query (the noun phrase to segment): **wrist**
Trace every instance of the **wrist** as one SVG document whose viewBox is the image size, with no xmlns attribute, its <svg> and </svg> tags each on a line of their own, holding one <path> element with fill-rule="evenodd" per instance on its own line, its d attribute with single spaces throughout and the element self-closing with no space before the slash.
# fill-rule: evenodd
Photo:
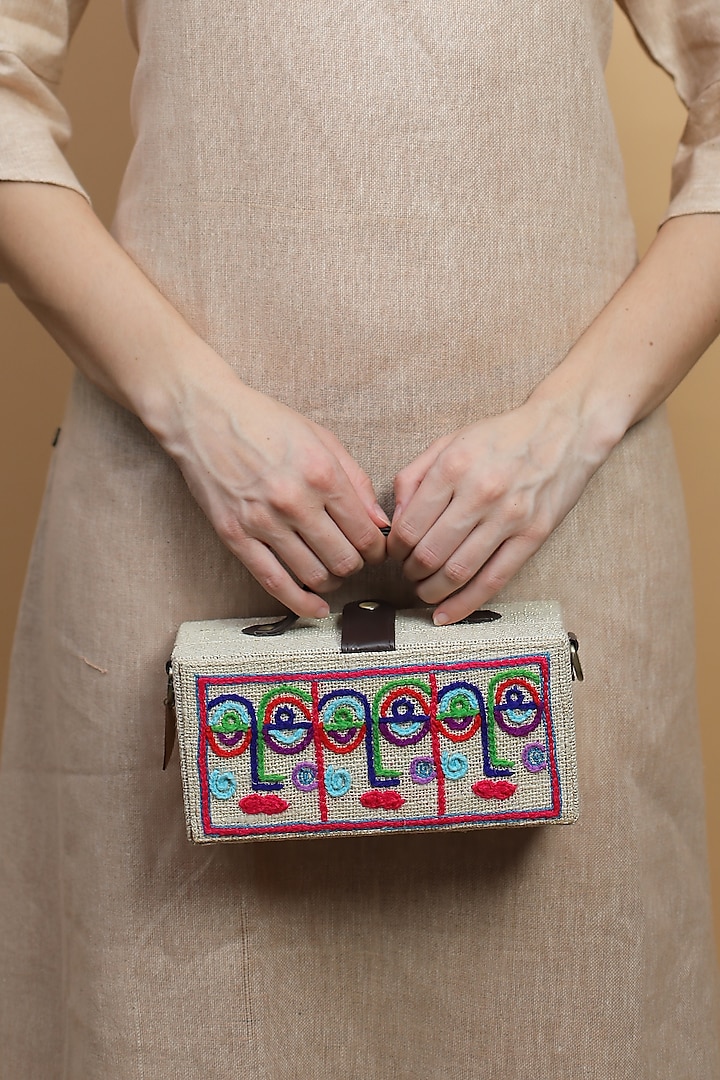
<svg viewBox="0 0 720 1080">
<path fill-rule="evenodd" d="M 187 430 L 192 423 L 202 399 L 211 399 L 215 402 L 234 400 L 240 395 L 254 393 L 235 374 L 229 366 L 210 346 L 192 334 L 191 339 L 172 344 L 164 358 L 155 355 L 145 370 L 150 377 L 139 380 L 133 385 L 131 408 L 167 453 L 175 457 L 184 441 Z"/>
<path fill-rule="evenodd" d="M 571 352 L 563 363 L 541 382 L 527 399 L 524 408 L 535 414 L 543 417 L 546 428 L 557 440 L 574 443 L 574 451 L 586 462 L 590 475 L 604 462 L 632 424 L 629 403 L 618 399 L 603 381 L 587 376 L 587 372 L 593 368 L 592 358 L 575 356 Z"/>
</svg>

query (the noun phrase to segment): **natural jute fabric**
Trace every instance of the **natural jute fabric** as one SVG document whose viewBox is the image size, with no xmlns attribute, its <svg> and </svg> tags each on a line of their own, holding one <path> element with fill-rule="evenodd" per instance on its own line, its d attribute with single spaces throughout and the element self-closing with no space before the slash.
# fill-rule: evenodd
<svg viewBox="0 0 720 1080">
<path fill-rule="evenodd" d="M 714 1022 L 714 981 L 692 668 L 690 586 L 681 496 L 663 411 L 632 429 L 560 528 L 507 590 L 505 599 L 558 599 L 582 643 L 588 682 L 575 699 L 582 816 L 572 827 L 193 848 L 186 840 L 178 772 L 160 772 L 166 659 L 183 620 L 269 613 L 268 600 L 217 540 L 176 470 L 138 421 L 79 378 L 58 443 L 18 631 L 1 785 L 0 1074 L 6 1080 L 175 1080 L 323 1080 L 340 1075 L 371 1080 L 709 1080 L 719 1075 Z M 635 246 L 603 78 L 613 12 L 607 0 L 129 0 L 129 22 L 140 51 L 132 101 L 137 140 L 121 195 L 114 232 L 149 276 L 243 378 L 334 430 L 369 473 L 386 504 L 394 473 L 442 433 L 520 402 L 562 356 L 634 265 Z M 0 177 L 76 185 L 59 151 L 67 123 L 52 94 L 80 0 L 0 0 Z M 652 51 L 674 74 L 691 113 L 674 180 L 671 214 L 720 211 L 720 13 L 716 0 L 634 0 L 629 11 Z M 355 579 L 332 604 L 378 592 L 407 607 L 411 595 L 388 566 Z"/>
</svg>

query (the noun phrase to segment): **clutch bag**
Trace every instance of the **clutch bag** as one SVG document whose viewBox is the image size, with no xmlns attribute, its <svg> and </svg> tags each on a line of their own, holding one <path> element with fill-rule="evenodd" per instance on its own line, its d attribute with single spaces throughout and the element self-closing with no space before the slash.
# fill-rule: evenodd
<svg viewBox="0 0 720 1080">
<path fill-rule="evenodd" d="M 578 799 L 572 693 L 572 680 L 580 671 L 576 640 L 565 629 L 559 605 L 553 602 L 509 603 L 475 614 L 460 624 L 435 628 L 428 608 L 398 611 L 382 601 L 359 601 L 319 622 L 289 618 L 260 624 L 250 619 L 184 623 L 179 630 L 169 666 L 176 718 L 188 838 L 197 843 L 569 823 L 578 817 Z"/>
</svg>

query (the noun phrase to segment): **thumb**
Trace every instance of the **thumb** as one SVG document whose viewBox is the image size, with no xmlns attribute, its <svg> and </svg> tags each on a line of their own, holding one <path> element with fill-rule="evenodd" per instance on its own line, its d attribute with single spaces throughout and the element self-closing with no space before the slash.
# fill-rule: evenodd
<svg viewBox="0 0 720 1080">
<path fill-rule="evenodd" d="M 446 436 L 433 442 L 426 450 L 397 474 L 394 483 L 394 490 L 396 507 L 394 517 L 394 522 L 399 519 L 420 486 L 428 471 L 452 439 Z"/>
<path fill-rule="evenodd" d="M 326 446 L 332 451 L 347 477 L 358 498 L 374 524 L 381 528 L 389 526 L 390 521 L 386 513 L 379 504 L 371 481 L 368 475 L 349 453 L 338 439 L 329 432 L 320 427 L 318 434 Z"/>
</svg>

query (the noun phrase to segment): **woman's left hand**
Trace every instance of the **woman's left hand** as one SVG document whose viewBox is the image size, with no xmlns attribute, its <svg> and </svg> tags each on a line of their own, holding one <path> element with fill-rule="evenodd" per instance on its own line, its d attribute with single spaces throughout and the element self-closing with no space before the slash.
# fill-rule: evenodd
<svg viewBox="0 0 720 1080">
<path fill-rule="evenodd" d="M 665 222 L 645 256 L 566 355 L 521 407 L 437 440 L 395 478 L 396 510 L 388 543 L 388 554 L 401 560 L 422 601 L 436 605 L 435 622 L 456 622 L 497 594 L 536 551 L 576 503 L 590 478 L 631 426 L 650 414 L 668 395 L 720 331 L 720 213 L 684 214 Z"/>
<path fill-rule="evenodd" d="M 590 448 L 579 417 L 547 400 L 533 401 L 507 413 L 472 424 L 453 435 L 441 437 L 395 477 L 396 509 L 387 545 L 390 556 L 404 561 L 404 575 L 417 584 L 417 594 L 424 603 L 439 605 L 433 617 L 438 624 L 459 621 L 498 593 L 543 543 L 578 500 L 592 474 L 607 455 Z"/>
</svg>

